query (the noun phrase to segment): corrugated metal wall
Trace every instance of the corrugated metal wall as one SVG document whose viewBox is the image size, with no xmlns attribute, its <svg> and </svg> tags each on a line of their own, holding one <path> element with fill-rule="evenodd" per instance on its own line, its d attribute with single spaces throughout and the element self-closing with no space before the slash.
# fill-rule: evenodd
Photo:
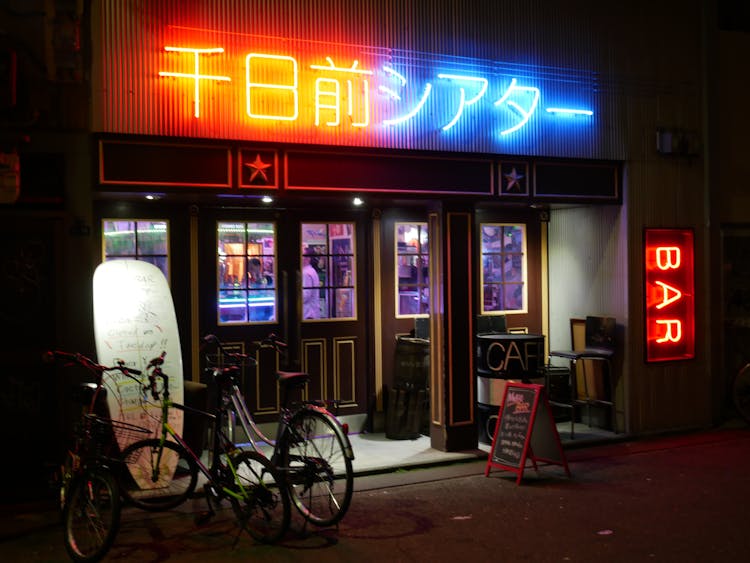
<svg viewBox="0 0 750 563">
<path fill-rule="evenodd" d="M 278 0 L 274 1 L 98 0 L 95 11 L 93 84 L 95 131 L 324 144 L 568 157 L 621 159 L 625 156 L 622 117 L 616 96 L 602 84 L 603 61 L 601 49 L 596 48 L 589 13 L 551 10 L 544 1 L 428 1 Z M 410 98 L 402 105 L 412 109 L 422 96 L 424 83 L 431 79 L 436 89 L 441 86 L 434 73 L 461 73 L 488 79 L 488 93 L 461 120 L 460 134 L 436 131 L 457 113 L 457 86 L 442 85 L 451 95 L 431 95 L 429 110 L 435 121 L 369 130 L 367 134 L 347 128 L 332 129 L 292 126 L 287 122 L 251 122 L 245 117 L 244 55 L 254 48 L 299 57 L 301 68 L 310 56 L 319 59 L 325 55 L 347 68 L 355 54 L 362 68 L 380 69 L 386 63 L 415 79 Z M 204 47 L 223 46 L 225 55 L 201 55 L 201 74 L 229 77 L 231 81 L 201 81 L 199 106 L 212 119 L 195 119 L 192 115 L 194 89 L 182 87 L 170 88 L 170 81 L 157 81 L 156 72 L 190 60 L 191 54 L 166 55 L 163 47 L 169 43 Z M 539 107 L 521 134 L 498 137 L 505 126 L 489 122 L 491 118 L 510 125 L 519 119 L 513 111 L 493 106 L 514 80 L 543 90 Z M 557 121 L 542 108 L 567 104 L 590 106 L 595 116 Z M 373 102 L 379 91 L 373 86 L 378 74 L 370 79 L 370 101 L 374 108 L 373 122 L 386 117 Z M 173 117 L 174 108 L 188 108 L 182 120 Z M 310 99 L 300 85 L 300 99 Z"/>
</svg>

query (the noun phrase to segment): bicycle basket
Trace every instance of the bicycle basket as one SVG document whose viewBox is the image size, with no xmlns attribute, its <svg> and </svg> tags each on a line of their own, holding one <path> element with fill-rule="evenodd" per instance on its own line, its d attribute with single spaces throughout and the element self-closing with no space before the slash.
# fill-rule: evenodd
<svg viewBox="0 0 750 563">
<path fill-rule="evenodd" d="M 84 445 L 85 457 L 97 459 L 119 459 L 119 451 L 134 442 L 148 437 L 152 433 L 148 429 L 122 421 L 114 420 L 93 414 L 89 414 L 84 417 L 87 430 L 86 441 Z"/>
</svg>

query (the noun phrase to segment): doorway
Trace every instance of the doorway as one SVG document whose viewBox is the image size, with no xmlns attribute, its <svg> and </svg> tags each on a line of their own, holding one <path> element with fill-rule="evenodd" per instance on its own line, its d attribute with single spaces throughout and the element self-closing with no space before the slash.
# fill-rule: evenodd
<svg viewBox="0 0 750 563">
<path fill-rule="evenodd" d="M 307 371 L 311 378 L 302 398 L 309 400 L 323 399 L 338 416 L 363 414 L 367 411 L 369 350 L 367 338 L 369 292 L 366 225 L 363 215 L 349 211 L 318 213 L 300 210 L 212 209 L 202 213 L 200 224 L 200 333 L 215 333 L 221 340 L 240 352 L 255 353 L 258 345 L 270 332 L 276 334 L 289 345 L 284 355 L 257 353 L 258 366 L 244 368 L 242 384 L 247 403 L 260 422 L 272 421 L 279 411 L 279 395 L 274 374 L 279 369 Z"/>
</svg>

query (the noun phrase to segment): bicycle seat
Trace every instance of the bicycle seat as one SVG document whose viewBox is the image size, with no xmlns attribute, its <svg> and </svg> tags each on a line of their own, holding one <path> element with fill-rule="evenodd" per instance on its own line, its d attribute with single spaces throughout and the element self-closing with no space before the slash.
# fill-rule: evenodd
<svg viewBox="0 0 750 563">
<path fill-rule="evenodd" d="M 309 380 L 309 374 L 305 372 L 293 372 L 279 371 L 277 374 L 278 381 L 281 385 L 291 387 L 301 386 L 307 384 Z"/>
</svg>

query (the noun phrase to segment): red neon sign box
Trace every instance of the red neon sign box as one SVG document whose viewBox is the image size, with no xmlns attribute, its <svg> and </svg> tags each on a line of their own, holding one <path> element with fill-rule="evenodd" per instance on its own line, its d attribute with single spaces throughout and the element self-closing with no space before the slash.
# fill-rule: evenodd
<svg viewBox="0 0 750 563">
<path fill-rule="evenodd" d="M 695 314 L 694 291 L 694 238 L 692 230 L 684 229 L 646 229 L 644 247 L 646 323 L 646 362 L 655 362 L 691 359 L 695 357 Z"/>
</svg>

